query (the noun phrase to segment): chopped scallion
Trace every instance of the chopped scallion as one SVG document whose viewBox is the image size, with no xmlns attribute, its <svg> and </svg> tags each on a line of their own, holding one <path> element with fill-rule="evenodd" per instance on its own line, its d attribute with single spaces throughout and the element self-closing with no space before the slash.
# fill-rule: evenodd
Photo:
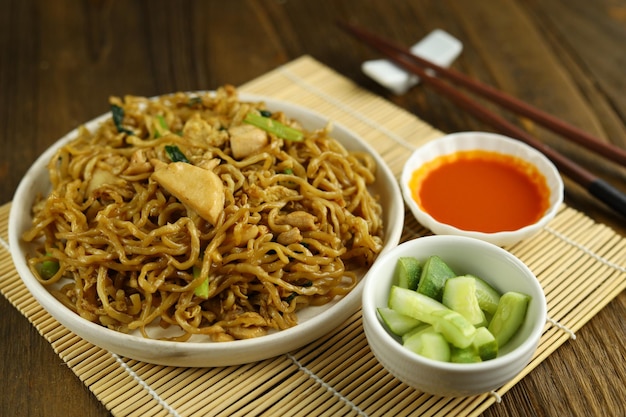
<svg viewBox="0 0 626 417">
<path fill-rule="evenodd" d="M 123 123 L 125 115 L 124 109 L 118 105 L 112 104 L 111 107 L 112 118 L 118 132 L 121 133 L 134 134 L 132 131 L 123 127 Z"/>
<path fill-rule="evenodd" d="M 176 145 L 166 145 L 165 150 L 168 156 L 172 162 L 181 162 L 190 163 L 190 162 L 187 158 L 182 152 Z"/>
<path fill-rule="evenodd" d="M 194 289 L 194 295 L 195 295 L 201 298 L 207 299 L 209 294 L 209 281 L 208 277 L 204 278 L 202 282 L 199 286 Z M 199 277 L 200 271 L 200 269 L 196 267 L 193 268 L 193 273 L 194 279 L 203 279 Z"/>
<path fill-rule="evenodd" d="M 163 136 L 163 134 L 169 130 L 169 127 L 167 122 L 164 117 L 165 116 L 159 115 L 155 115 L 156 120 L 157 118 L 158 124 L 153 127 L 155 127 L 154 136 L 156 138 Z"/>
<path fill-rule="evenodd" d="M 290 127 L 270 118 L 254 113 L 248 113 L 243 121 L 275 135 L 280 138 L 293 141 L 302 141 L 304 138 L 304 133 L 297 129 Z"/>
</svg>

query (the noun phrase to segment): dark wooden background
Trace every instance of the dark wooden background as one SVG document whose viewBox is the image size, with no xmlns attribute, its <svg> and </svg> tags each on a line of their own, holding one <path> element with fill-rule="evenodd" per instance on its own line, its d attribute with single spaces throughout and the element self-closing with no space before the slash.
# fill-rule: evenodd
<svg viewBox="0 0 626 417">
<path fill-rule="evenodd" d="M 409 110 L 441 131 L 491 130 L 427 89 L 419 86 L 401 97 L 392 95 L 360 73 L 360 62 L 379 56 L 336 28 L 336 20 L 349 20 L 409 46 L 439 27 L 464 42 L 464 51 L 453 67 L 552 113 L 616 145 L 626 148 L 626 0 L 249 0 L 209 1 L 61 0 L 0 0 L 0 205 L 9 202 L 20 179 L 38 155 L 61 136 L 86 121 L 108 110 L 108 96 L 130 94 L 149 96 L 183 90 L 212 89 L 226 83 L 240 85 L 306 53 L 374 92 Z M 485 416 L 625 416 L 626 297 L 623 293 L 578 333 L 578 340 L 566 344 L 486 412 Z M 109 413 L 53 352 L 50 346 L 4 297 L 0 297 L 0 367 L 1 371 L 0 416 L 105 416 Z M 524 119 L 496 109 L 507 118 L 626 192 L 626 170 L 603 160 Z M 626 236 L 626 219 L 617 215 L 566 178 L 566 202 Z"/>
</svg>

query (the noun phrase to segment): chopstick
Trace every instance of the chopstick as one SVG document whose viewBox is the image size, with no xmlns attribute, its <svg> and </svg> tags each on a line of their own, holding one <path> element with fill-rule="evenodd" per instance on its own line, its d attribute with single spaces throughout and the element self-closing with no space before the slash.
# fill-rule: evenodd
<svg viewBox="0 0 626 417">
<path fill-rule="evenodd" d="M 366 31 L 348 23 L 340 22 L 341 27 L 383 54 L 396 64 L 419 77 L 427 85 L 444 95 L 482 121 L 491 125 L 507 135 L 522 141 L 542 152 L 557 166 L 562 173 L 583 187 L 592 195 L 626 218 L 626 195 L 611 185 L 518 127 L 457 90 L 440 79 L 427 73 L 420 65 L 430 68 L 443 77 L 454 80 L 472 90 L 501 104 L 506 102 L 509 109 L 526 111 L 525 116 L 542 117 L 542 121 L 550 120 L 559 122 L 545 127 L 559 129 L 568 138 L 571 131 L 577 130 L 563 122 L 536 109 L 516 99 L 511 98 L 492 88 L 478 83 L 459 73 L 438 66 L 412 54 L 407 50 Z M 602 154 L 620 154 L 616 149 L 624 153 L 624 159 L 626 163 L 626 152 L 617 147 L 607 147 L 603 142 L 578 135 L 576 140 L 593 149 L 602 149 Z"/>
<path fill-rule="evenodd" d="M 531 105 L 492 87 L 474 80 L 463 74 L 453 69 L 445 68 L 411 53 L 409 50 L 355 26 L 340 21 L 340 26 L 376 48 L 386 48 L 398 54 L 406 56 L 421 66 L 429 68 L 441 77 L 463 86 L 469 90 L 489 99 L 505 108 L 524 116 L 573 141 L 621 165 L 626 167 L 626 150 L 602 141 L 586 132 Z"/>
</svg>

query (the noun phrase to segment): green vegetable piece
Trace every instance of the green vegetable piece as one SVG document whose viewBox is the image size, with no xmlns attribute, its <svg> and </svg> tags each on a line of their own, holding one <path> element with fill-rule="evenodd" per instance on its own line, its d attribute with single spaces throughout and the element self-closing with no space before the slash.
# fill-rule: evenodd
<svg viewBox="0 0 626 417">
<path fill-rule="evenodd" d="M 450 345 L 441 333 L 433 332 L 425 332 L 420 335 L 421 341 L 421 345 L 418 353 L 427 358 L 439 361 L 449 362 L 451 354 Z"/>
<path fill-rule="evenodd" d="M 471 345 L 477 330 L 468 320 L 459 313 L 452 310 L 447 309 L 432 312 L 432 316 L 436 319 L 432 323 L 435 330 L 443 334 L 447 341 L 456 347 L 461 348 L 465 348 Z"/>
<path fill-rule="evenodd" d="M 407 341 L 411 338 L 412 338 L 417 334 L 425 331 L 429 331 L 433 332 L 435 331 L 432 325 L 431 325 L 427 323 L 422 323 L 413 329 L 405 333 L 402 337 L 403 344 L 408 342 Z"/>
<path fill-rule="evenodd" d="M 165 145 L 165 150 L 168 156 L 172 162 L 181 162 L 190 163 L 190 162 L 182 152 L 176 145 Z"/>
<path fill-rule="evenodd" d="M 430 324 L 434 323 L 435 319 L 432 314 L 436 311 L 445 311 L 449 309 L 439 302 L 421 293 L 397 286 L 392 286 L 389 297 L 388 306 L 400 314 L 402 314 Z"/>
<path fill-rule="evenodd" d="M 423 323 L 418 320 L 411 317 L 400 314 L 390 308 L 385 307 L 381 308 L 378 308 L 378 312 L 384 324 L 394 335 L 401 336 Z"/>
<path fill-rule="evenodd" d="M 479 356 L 483 360 L 488 360 L 496 358 L 498 353 L 498 344 L 496 339 L 490 331 L 485 327 L 478 327 L 472 345 L 476 350 Z"/>
<path fill-rule="evenodd" d="M 58 260 L 54 259 L 49 259 L 51 260 L 46 260 L 41 263 L 39 272 L 42 279 L 46 280 L 50 279 L 59 271 L 60 267 Z"/>
<path fill-rule="evenodd" d="M 479 305 L 482 310 L 491 315 L 495 314 L 496 309 L 498 304 L 500 300 L 500 293 L 484 280 L 478 277 L 471 275 L 467 275 L 474 278 L 476 286 L 476 296 L 478 300 Z"/>
<path fill-rule="evenodd" d="M 485 326 L 487 323 L 486 318 L 480 307 L 476 294 L 476 281 L 473 277 L 465 276 L 460 276 L 446 280 L 442 299 L 442 303 L 449 308 L 461 314 L 471 323 L 475 326 Z"/>
<path fill-rule="evenodd" d="M 194 294 L 199 297 L 205 299 L 209 298 L 208 297 L 209 289 L 209 278 L 204 278 L 200 286 L 196 287 L 194 290 Z"/>
<path fill-rule="evenodd" d="M 419 354 L 422 346 L 422 340 L 421 338 L 422 334 L 429 332 L 431 333 L 435 333 L 434 329 L 430 324 L 424 324 L 419 326 L 411 331 L 405 334 L 402 338 L 402 342 L 404 347 L 413 352 Z"/>
<path fill-rule="evenodd" d="M 398 286 L 412 290 L 416 290 L 419 282 L 422 269 L 421 263 L 415 257 L 400 257 L 396 265 L 395 274 L 395 280 Z"/>
<path fill-rule="evenodd" d="M 243 121 L 275 135 L 280 138 L 293 141 L 302 141 L 304 138 L 304 133 L 297 129 L 285 125 L 275 120 L 256 113 L 248 113 Z"/>
<path fill-rule="evenodd" d="M 441 303 L 423 294 L 396 286 L 392 286 L 389 299 L 388 306 L 397 312 L 433 325 L 435 330 L 442 333 L 448 341 L 458 347 L 466 347 L 472 342 L 476 329 L 469 321 L 459 313 L 449 309 Z"/>
<path fill-rule="evenodd" d="M 131 135 L 135 133 L 124 127 L 123 128 L 123 123 L 125 115 L 124 109 L 117 105 L 112 104 L 111 107 L 112 118 L 116 128 L 119 133 L 125 133 Z"/>
<path fill-rule="evenodd" d="M 524 322 L 531 296 L 517 292 L 506 292 L 501 296 L 500 301 L 491 321 L 487 329 L 494 335 L 499 347 L 503 347 L 515 334 Z"/>
<path fill-rule="evenodd" d="M 164 117 L 165 116 L 159 115 L 158 115 L 154 117 L 156 118 L 158 122 L 159 123 L 154 126 L 155 127 L 154 138 L 158 138 L 162 136 L 168 131 L 169 131 L 169 126 L 167 122 Z"/>
<path fill-rule="evenodd" d="M 457 363 L 474 363 L 481 362 L 482 360 L 476 348 L 472 345 L 465 348 L 459 348 L 452 346 L 450 354 L 450 362 Z"/>
<path fill-rule="evenodd" d="M 190 107 L 194 107 L 194 106 L 202 104 L 202 97 L 198 96 L 193 96 L 192 98 L 191 96 L 187 104 Z"/>
<path fill-rule="evenodd" d="M 455 277 L 457 275 L 452 270 L 442 259 L 437 256 L 430 256 L 424 264 L 417 291 L 438 301 L 442 300 L 443 293 L 445 282 L 447 279 Z"/>
<path fill-rule="evenodd" d="M 194 295 L 204 299 L 207 299 L 209 294 L 209 281 L 208 277 L 202 278 L 200 278 L 199 273 L 200 275 L 200 269 L 196 267 L 193 268 L 193 273 L 194 279 L 199 279 L 203 279 L 202 283 L 197 287 L 194 290 Z"/>
</svg>

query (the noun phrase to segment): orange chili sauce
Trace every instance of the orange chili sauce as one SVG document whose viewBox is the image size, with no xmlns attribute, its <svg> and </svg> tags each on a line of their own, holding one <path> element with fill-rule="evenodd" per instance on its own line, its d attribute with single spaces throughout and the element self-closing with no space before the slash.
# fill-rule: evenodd
<svg viewBox="0 0 626 417">
<path fill-rule="evenodd" d="M 438 221 L 464 230 L 490 233 L 494 232 L 515 230 L 533 223 L 542 216 L 549 206 L 550 191 L 545 178 L 535 166 L 519 158 L 491 151 L 474 150 L 459 152 L 439 157 L 425 164 L 413 172 L 409 184 L 414 199 L 420 207 Z"/>
</svg>

